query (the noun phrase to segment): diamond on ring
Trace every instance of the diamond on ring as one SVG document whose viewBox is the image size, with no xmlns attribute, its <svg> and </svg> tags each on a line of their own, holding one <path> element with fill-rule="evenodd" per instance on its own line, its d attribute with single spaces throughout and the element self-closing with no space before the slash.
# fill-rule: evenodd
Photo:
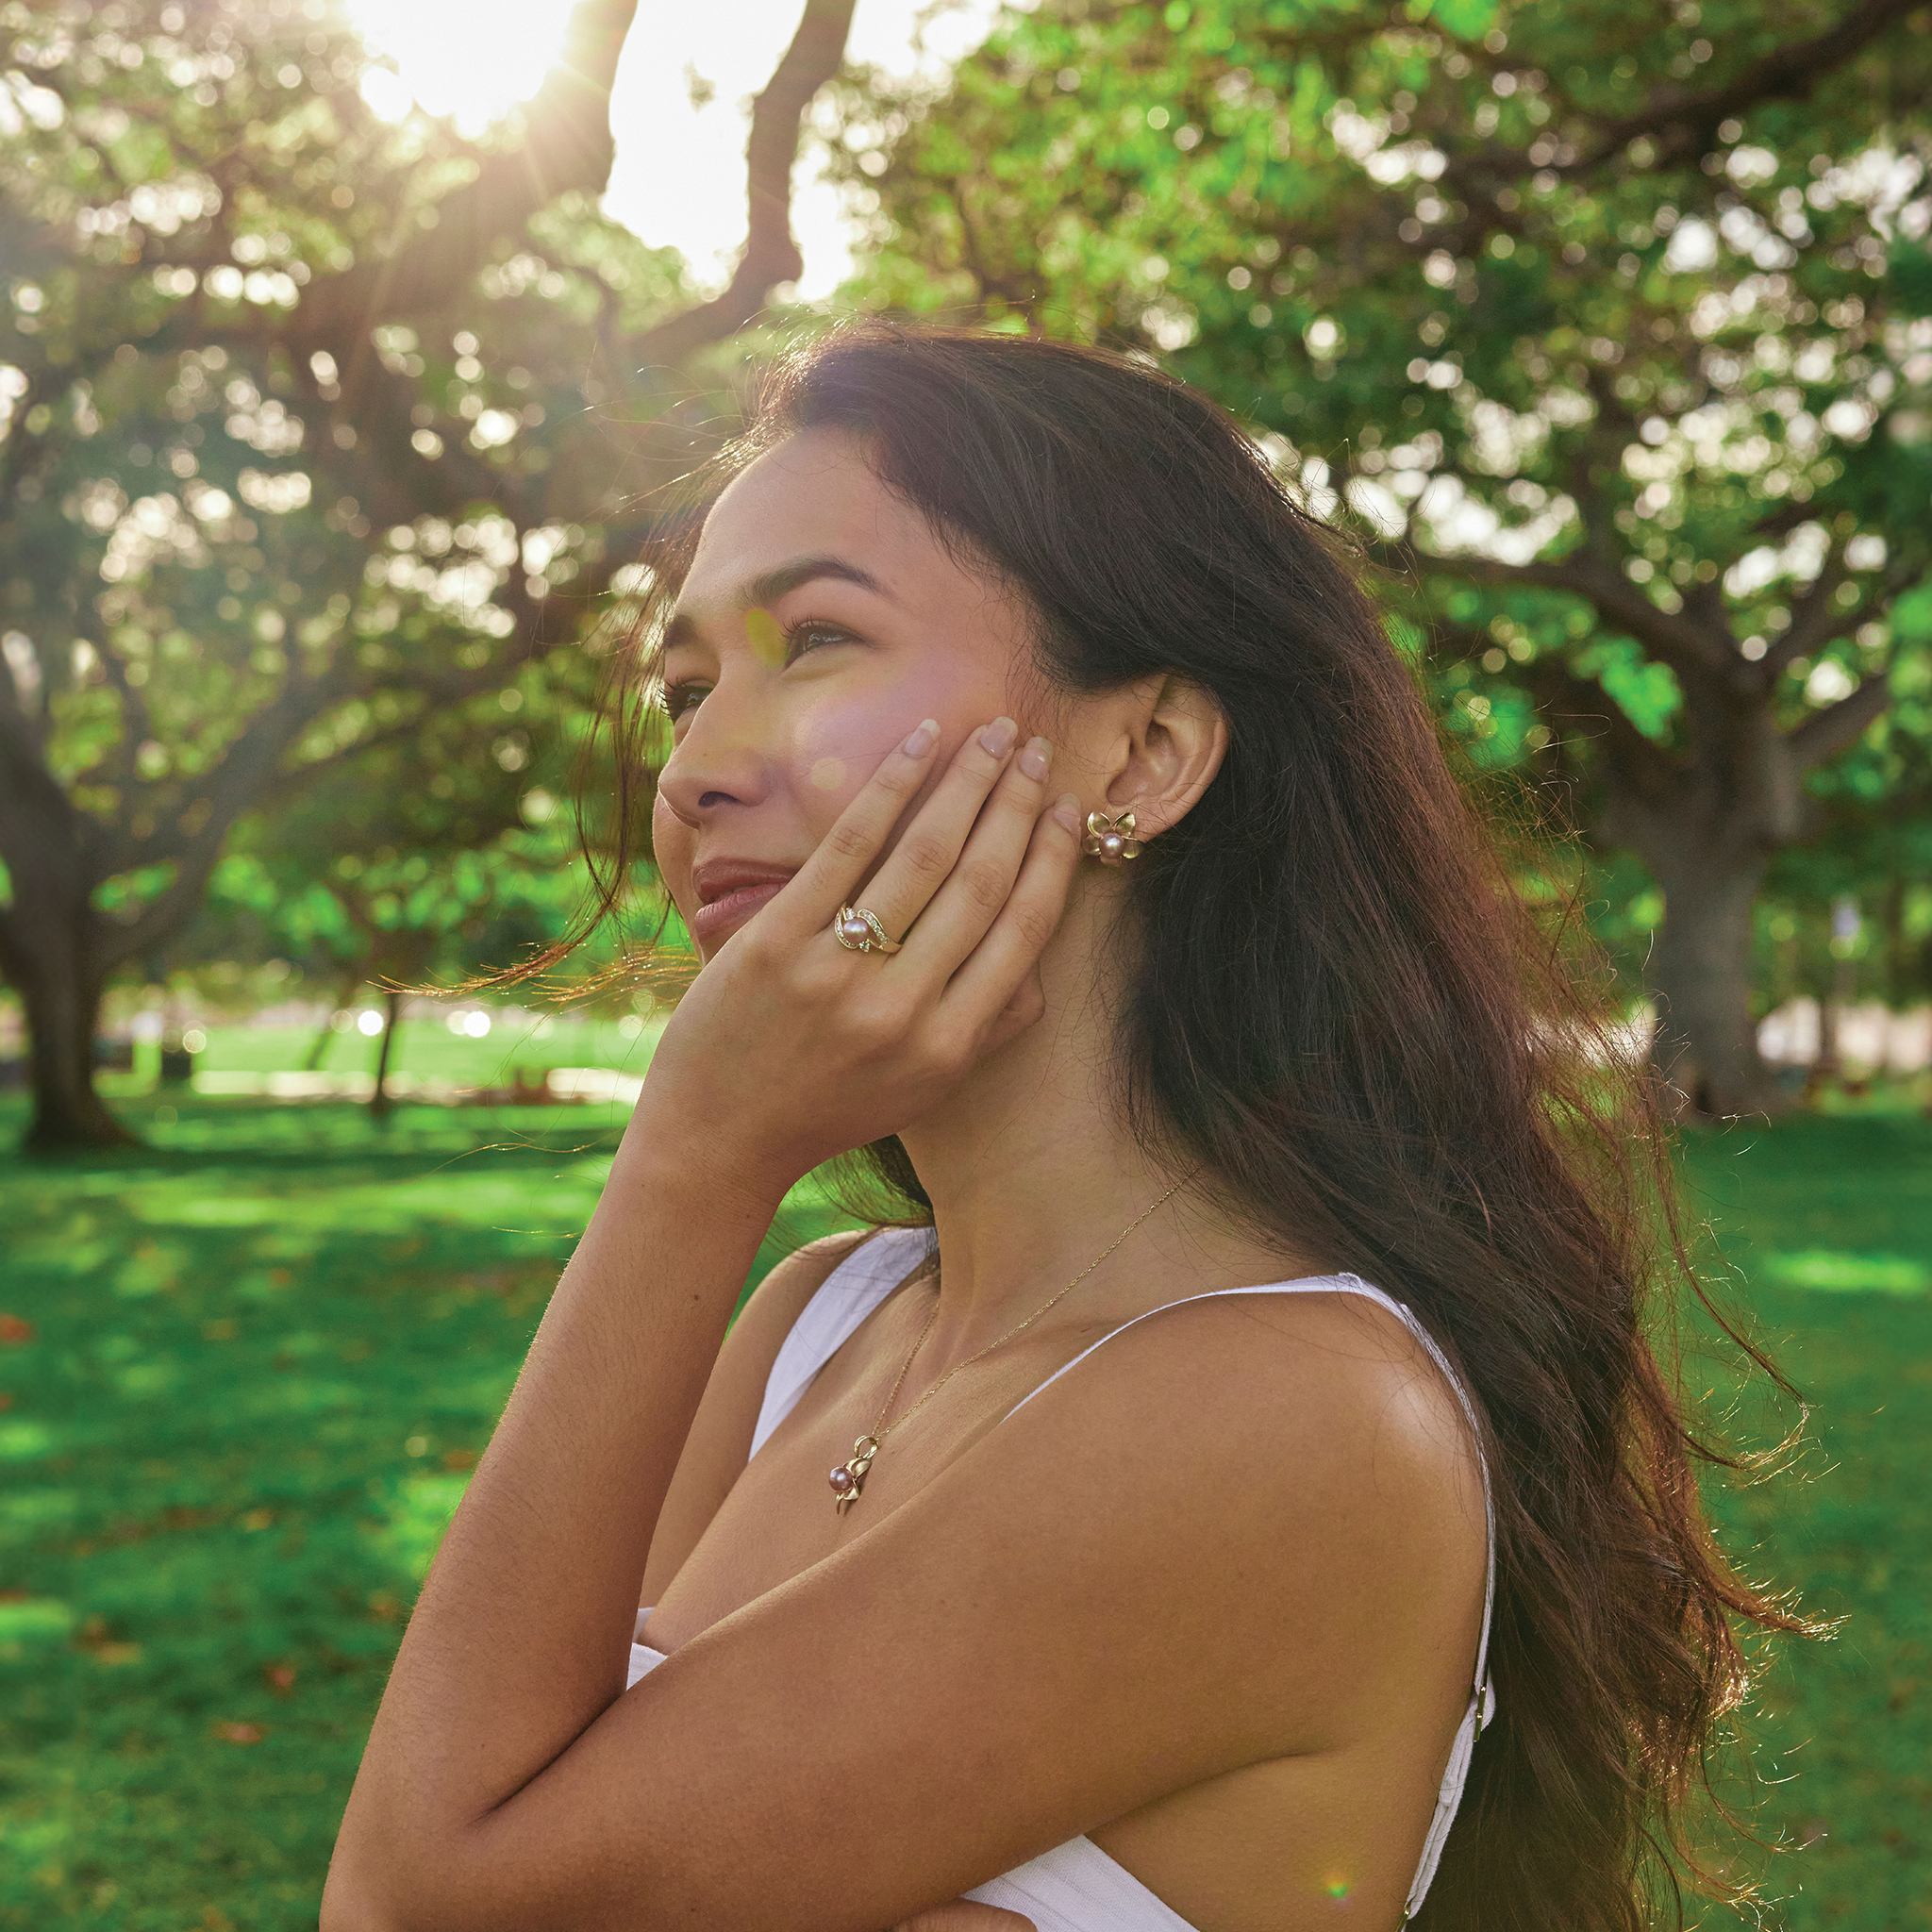
<svg viewBox="0 0 1932 1932">
<path fill-rule="evenodd" d="M 902 942 L 891 939 L 887 933 L 875 914 L 864 908 L 848 905 L 841 908 L 833 924 L 833 933 L 841 948 L 865 953 L 895 954 L 902 949 Z"/>
</svg>

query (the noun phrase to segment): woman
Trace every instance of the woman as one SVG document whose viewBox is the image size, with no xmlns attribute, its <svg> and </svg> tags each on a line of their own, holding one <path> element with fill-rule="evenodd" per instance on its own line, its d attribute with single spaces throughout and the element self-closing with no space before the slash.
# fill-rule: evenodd
<svg viewBox="0 0 1932 1932">
<path fill-rule="evenodd" d="M 691 529 L 658 557 L 640 652 L 672 724 L 655 805 L 655 857 L 704 964 L 660 1041 L 603 1197 L 421 1596 L 348 1807 L 323 1917 L 326 1931 L 691 1925 L 780 1932 L 1031 1922 L 1043 1932 L 1296 1932 L 1322 1925 L 1465 1927 L 1633 1927 L 1708 1731 L 1743 1684 L 1732 1620 L 1786 1622 L 1722 1566 L 1699 1518 L 1687 1430 L 1644 1338 L 1650 1199 L 1627 1173 L 1633 1108 L 1458 800 L 1410 677 L 1343 568 L 1231 423 L 1186 389 L 1126 360 L 1033 340 L 874 326 L 837 337 L 791 363 Z M 906 1224 L 811 1246 L 774 1271 L 726 1334 L 738 1290 L 787 1188 L 855 1148 L 901 1193 Z"/>
</svg>

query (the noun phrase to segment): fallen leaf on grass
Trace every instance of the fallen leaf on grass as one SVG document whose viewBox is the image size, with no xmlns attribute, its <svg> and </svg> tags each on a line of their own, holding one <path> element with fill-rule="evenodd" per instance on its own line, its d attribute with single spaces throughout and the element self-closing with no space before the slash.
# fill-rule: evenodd
<svg viewBox="0 0 1932 1932">
<path fill-rule="evenodd" d="M 243 1722 L 223 1722 L 214 1726 L 213 1734 L 218 1740 L 235 1744 L 249 1745 L 260 1741 L 264 1735 L 263 1729 L 255 1724 Z"/>
<path fill-rule="evenodd" d="M 264 1675 L 269 1685 L 279 1693 L 285 1695 L 291 1691 L 297 1676 L 296 1666 L 287 1663 L 279 1663 L 265 1667 Z"/>
<path fill-rule="evenodd" d="M 36 1332 L 34 1324 L 30 1322 L 10 1314 L 0 1313 L 0 1344 L 10 1345 L 22 1345 L 33 1341 Z"/>
<path fill-rule="evenodd" d="M 98 1614 L 90 1614 L 73 1640 L 77 1647 L 92 1655 L 96 1661 L 111 1666 L 132 1662 L 141 1657 L 141 1645 L 115 1639 L 107 1619 Z"/>
</svg>

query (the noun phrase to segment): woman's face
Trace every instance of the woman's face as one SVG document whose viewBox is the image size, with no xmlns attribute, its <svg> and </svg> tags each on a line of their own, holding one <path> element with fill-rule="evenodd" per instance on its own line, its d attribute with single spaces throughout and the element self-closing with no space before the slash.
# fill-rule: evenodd
<svg viewBox="0 0 1932 1932">
<path fill-rule="evenodd" d="M 763 456 L 730 485 L 711 511 L 666 636 L 662 673 L 675 739 L 655 806 L 654 846 L 667 884 L 703 958 L 708 958 L 796 872 L 888 752 L 928 717 L 941 726 L 933 782 L 967 733 L 1013 709 L 1031 658 L 1020 601 L 954 561 L 919 515 L 878 482 L 853 437 L 824 429 L 803 433 Z"/>
</svg>

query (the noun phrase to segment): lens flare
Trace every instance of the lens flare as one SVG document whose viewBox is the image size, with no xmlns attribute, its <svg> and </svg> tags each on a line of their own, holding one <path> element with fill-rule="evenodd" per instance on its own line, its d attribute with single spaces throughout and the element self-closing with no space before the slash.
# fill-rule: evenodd
<svg viewBox="0 0 1932 1932">
<path fill-rule="evenodd" d="M 754 607 L 746 615 L 746 630 L 753 652 L 760 663 L 772 669 L 782 668 L 786 660 L 787 641 L 782 628 L 769 611 L 760 607 Z"/>
</svg>

